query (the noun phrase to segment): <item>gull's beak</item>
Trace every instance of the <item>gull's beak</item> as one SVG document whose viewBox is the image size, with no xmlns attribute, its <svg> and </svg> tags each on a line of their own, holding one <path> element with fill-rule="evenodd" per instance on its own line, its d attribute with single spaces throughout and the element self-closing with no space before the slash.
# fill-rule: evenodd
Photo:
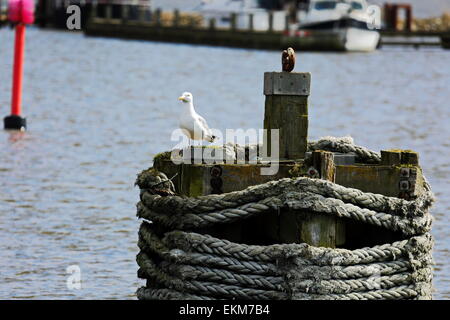
<svg viewBox="0 0 450 320">
<path fill-rule="evenodd" d="M 178 99 L 178 100 L 186 102 L 184 101 L 186 101 L 184 97 L 182 96 L 181 95 Z"/>
</svg>

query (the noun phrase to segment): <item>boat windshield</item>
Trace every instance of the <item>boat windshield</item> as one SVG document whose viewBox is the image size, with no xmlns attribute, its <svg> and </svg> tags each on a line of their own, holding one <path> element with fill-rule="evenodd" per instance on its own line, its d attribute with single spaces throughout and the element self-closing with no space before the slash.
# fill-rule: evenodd
<svg viewBox="0 0 450 320">
<path fill-rule="evenodd" d="M 352 1 L 351 4 L 352 9 L 357 10 L 362 10 L 363 8 L 363 7 L 362 3 L 356 1 Z"/>
<path fill-rule="evenodd" d="M 336 8 L 336 1 L 319 1 L 315 3 L 314 8 L 316 10 L 331 10 Z"/>
</svg>

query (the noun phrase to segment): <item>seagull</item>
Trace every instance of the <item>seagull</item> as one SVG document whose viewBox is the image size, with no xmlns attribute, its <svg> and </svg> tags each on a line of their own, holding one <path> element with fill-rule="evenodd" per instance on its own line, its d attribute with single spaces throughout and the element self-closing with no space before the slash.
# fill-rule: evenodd
<svg viewBox="0 0 450 320">
<path fill-rule="evenodd" d="M 202 140 L 210 142 L 214 142 L 217 137 L 213 135 L 211 130 L 208 125 L 205 119 L 195 112 L 193 101 L 193 95 L 189 92 L 185 92 L 177 99 L 183 102 L 183 109 L 180 113 L 179 120 L 179 126 L 182 131 L 189 139 L 196 140 Z"/>
</svg>

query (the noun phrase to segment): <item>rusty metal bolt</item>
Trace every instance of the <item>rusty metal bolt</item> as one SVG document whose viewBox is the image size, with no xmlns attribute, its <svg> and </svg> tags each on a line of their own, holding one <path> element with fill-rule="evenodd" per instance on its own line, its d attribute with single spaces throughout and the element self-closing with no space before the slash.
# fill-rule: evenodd
<svg viewBox="0 0 450 320">
<path fill-rule="evenodd" d="M 410 175 L 410 169 L 408 168 L 401 168 L 400 173 L 401 177 L 408 178 Z"/>
<path fill-rule="evenodd" d="M 319 177 L 319 173 L 314 167 L 310 167 L 307 171 L 308 176 L 312 178 L 317 178 Z"/>
<path fill-rule="evenodd" d="M 410 189 L 410 185 L 409 181 L 400 181 L 400 182 L 399 186 L 401 191 L 408 191 Z"/>
<path fill-rule="evenodd" d="M 212 177 L 220 177 L 222 174 L 222 168 L 219 166 L 215 166 L 211 168 L 210 173 Z"/>
</svg>

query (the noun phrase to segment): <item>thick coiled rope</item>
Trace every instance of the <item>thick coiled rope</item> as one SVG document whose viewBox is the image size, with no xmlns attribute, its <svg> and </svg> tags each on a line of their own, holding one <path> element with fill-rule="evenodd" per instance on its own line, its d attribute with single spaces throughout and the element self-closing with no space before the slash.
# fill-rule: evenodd
<svg viewBox="0 0 450 320">
<path fill-rule="evenodd" d="M 344 153 L 352 153 L 356 155 L 356 160 L 361 163 L 375 164 L 381 162 L 381 157 L 379 154 L 364 147 L 355 145 L 353 139 L 350 137 L 337 138 L 333 137 L 325 137 L 315 141 L 308 142 L 308 151 L 322 150 L 326 151 Z"/>
<path fill-rule="evenodd" d="M 173 195 L 173 186 L 164 174 L 152 169 L 142 173 L 138 178 L 137 183 L 141 189 L 140 200 L 137 206 L 137 216 L 145 220 L 140 227 L 138 245 L 141 251 L 137 257 L 139 268 L 138 275 L 147 280 L 147 285 L 137 291 L 138 299 L 365 299 L 431 299 L 433 240 L 430 233 L 432 218 L 428 211 L 434 200 L 430 187 L 426 181 L 424 187 L 425 192 L 419 197 L 411 201 L 364 192 L 322 180 L 305 178 L 282 179 L 251 187 L 244 190 L 218 195 L 211 195 L 192 198 Z M 353 250 L 316 247 L 305 244 L 276 244 L 264 246 L 241 244 L 218 238 L 198 231 L 218 225 L 227 224 L 266 213 L 290 209 L 330 215 L 353 220 L 397 232 L 405 238 L 396 242 Z M 355 145 L 349 138 L 326 138 L 308 144 L 310 150 L 324 150 L 356 154 L 358 162 L 379 163 L 381 159 L 377 153 Z M 151 189 L 157 184 L 158 190 Z"/>
</svg>

